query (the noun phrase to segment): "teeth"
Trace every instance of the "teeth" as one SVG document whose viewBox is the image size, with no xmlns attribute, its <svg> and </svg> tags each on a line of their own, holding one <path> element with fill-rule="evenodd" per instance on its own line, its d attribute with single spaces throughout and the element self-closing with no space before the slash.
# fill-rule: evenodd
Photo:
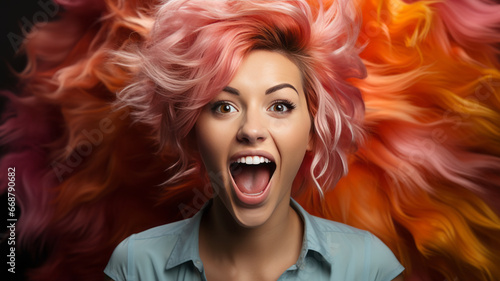
<svg viewBox="0 0 500 281">
<path fill-rule="evenodd" d="M 246 156 L 242 157 L 241 157 L 236 160 L 236 163 L 243 163 L 249 165 L 256 165 L 264 163 L 268 163 L 273 162 L 268 159 L 264 157 L 260 156 Z"/>
</svg>

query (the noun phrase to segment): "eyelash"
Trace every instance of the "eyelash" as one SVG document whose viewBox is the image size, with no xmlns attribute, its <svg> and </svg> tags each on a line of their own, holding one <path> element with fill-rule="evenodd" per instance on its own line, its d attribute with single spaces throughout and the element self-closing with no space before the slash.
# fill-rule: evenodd
<svg viewBox="0 0 500 281">
<path fill-rule="evenodd" d="M 288 109 L 285 111 L 278 112 L 281 114 L 292 111 L 293 110 L 296 108 L 296 105 L 292 102 L 291 101 L 282 99 L 283 100 L 278 100 L 274 101 L 270 108 L 274 107 L 275 106 L 281 104 L 283 105 Z"/>
<path fill-rule="evenodd" d="M 284 99 L 280 99 L 273 102 L 271 106 L 268 108 L 271 108 L 277 105 L 283 105 L 287 108 L 286 109 L 285 111 L 277 111 L 273 110 L 273 112 L 278 112 L 279 114 L 283 114 L 288 113 L 295 109 L 296 105 L 292 102 L 288 100 Z M 229 105 L 230 106 L 235 110 L 236 110 L 235 106 L 233 106 L 230 102 L 222 100 L 214 103 L 211 107 L 211 111 L 218 114 L 226 114 L 231 112 L 224 113 L 219 110 L 221 106 L 225 105 Z"/>
<path fill-rule="evenodd" d="M 220 112 L 219 109 L 222 105 L 228 105 L 235 109 L 235 108 L 230 102 L 222 100 L 223 101 L 218 101 L 214 103 L 211 107 L 211 111 L 214 113 L 221 114 L 225 114 L 227 113 Z"/>
</svg>

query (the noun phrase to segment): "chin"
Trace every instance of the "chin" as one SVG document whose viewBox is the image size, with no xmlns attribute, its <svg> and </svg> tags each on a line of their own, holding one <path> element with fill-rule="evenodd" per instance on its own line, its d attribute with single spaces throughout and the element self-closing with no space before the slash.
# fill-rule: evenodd
<svg viewBox="0 0 500 281">
<path fill-rule="evenodd" d="M 233 193 L 226 198 L 230 201 L 225 204 L 237 224 L 246 228 L 254 228 L 263 225 L 270 220 L 281 201 L 279 198 L 285 196 L 285 194 L 281 194 L 280 190 L 276 189 L 278 186 L 273 184 L 273 180 L 271 180 L 265 191 L 268 194 L 264 194 L 264 199 L 257 204 L 248 205 L 240 200 L 234 193 L 237 188 L 230 186 L 229 190 Z"/>
<path fill-rule="evenodd" d="M 249 153 L 245 153 L 245 157 L 241 157 L 241 153 L 236 157 L 226 166 L 224 176 L 224 186 L 219 190 L 224 194 L 219 194 L 219 198 L 236 224 L 245 228 L 253 228 L 261 226 L 270 220 L 281 201 L 280 198 L 285 197 L 286 191 L 282 190 L 283 184 L 280 180 L 280 173 L 273 156 L 261 151 L 253 153 L 253 160 L 249 163 L 248 159 L 244 162 L 240 161 L 244 158 L 248 158 Z"/>
<path fill-rule="evenodd" d="M 269 185 L 258 199 L 259 200 L 257 204 L 248 204 L 247 201 L 242 202 L 235 193 L 236 188 L 230 181 L 223 190 L 221 195 L 220 192 L 217 196 L 221 203 L 235 223 L 244 228 L 253 228 L 258 227 L 266 223 L 271 217 L 277 205 L 276 198 L 277 194 L 273 194 L 273 187 L 270 181 Z"/>
<path fill-rule="evenodd" d="M 230 203 L 232 210 L 230 210 L 236 223 L 243 227 L 248 228 L 253 228 L 258 227 L 264 224 L 268 221 L 272 214 L 274 209 L 270 204 L 263 204 L 256 208 L 247 208 L 239 206 L 233 202 Z"/>
</svg>

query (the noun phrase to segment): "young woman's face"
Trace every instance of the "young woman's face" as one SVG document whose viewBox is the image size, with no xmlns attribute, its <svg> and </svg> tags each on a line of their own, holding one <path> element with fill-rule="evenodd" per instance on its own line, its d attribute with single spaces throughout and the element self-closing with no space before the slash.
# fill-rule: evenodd
<svg viewBox="0 0 500 281">
<path fill-rule="evenodd" d="M 211 180 L 214 190 L 237 222 L 242 226 L 253 227 L 261 225 L 267 221 L 279 207 L 288 209 L 290 195 L 292 183 L 301 164 L 310 142 L 311 121 L 303 88 L 301 74 L 296 65 L 282 54 L 269 51 L 257 50 L 251 52 L 242 62 L 236 74 L 227 87 L 220 93 L 203 109 L 195 126 L 196 136 L 200 153 Z"/>
</svg>

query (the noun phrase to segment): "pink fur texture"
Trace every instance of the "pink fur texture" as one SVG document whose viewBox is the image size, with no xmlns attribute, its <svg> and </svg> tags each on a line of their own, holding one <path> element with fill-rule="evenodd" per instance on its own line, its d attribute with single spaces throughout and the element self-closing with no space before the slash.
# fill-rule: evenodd
<svg viewBox="0 0 500 281">
<path fill-rule="evenodd" d="M 295 182 L 294 196 L 310 213 L 371 231 L 389 246 L 406 268 L 405 281 L 470 280 L 493 281 L 500 277 L 500 207 L 500 89 L 499 50 L 500 4 L 482 0 L 404 1 L 397 0 L 251 1 L 165 1 L 147 0 L 61 1 L 60 19 L 36 27 L 27 36 L 22 48 L 29 60 L 25 70 L 19 74 L 20 87 L 17 93 L 1 92 L 10 102 L 1 116 L 0 141 L 7 151 L 0 161 L 0 169 L 16 168 L 16 202 L 21 214 L 17 226 L 17 252 L 33 265 L 27 271 L 28 280 L 102 280 L 103 270 L 115 246 L 128 235 L 151 227 L 191 216 L 212 195 L 197 154 L 193 153 L 191 129 L 201 108 L 228 83 L 244 55 L 254 48 L 271 49 L 285 54 L 302 69 L 310 112 L 314 120 L 314 151 L 306 158 Z M 1 175 L 0 190 L 7 193 L 7 178 Z"/>
</svg>

